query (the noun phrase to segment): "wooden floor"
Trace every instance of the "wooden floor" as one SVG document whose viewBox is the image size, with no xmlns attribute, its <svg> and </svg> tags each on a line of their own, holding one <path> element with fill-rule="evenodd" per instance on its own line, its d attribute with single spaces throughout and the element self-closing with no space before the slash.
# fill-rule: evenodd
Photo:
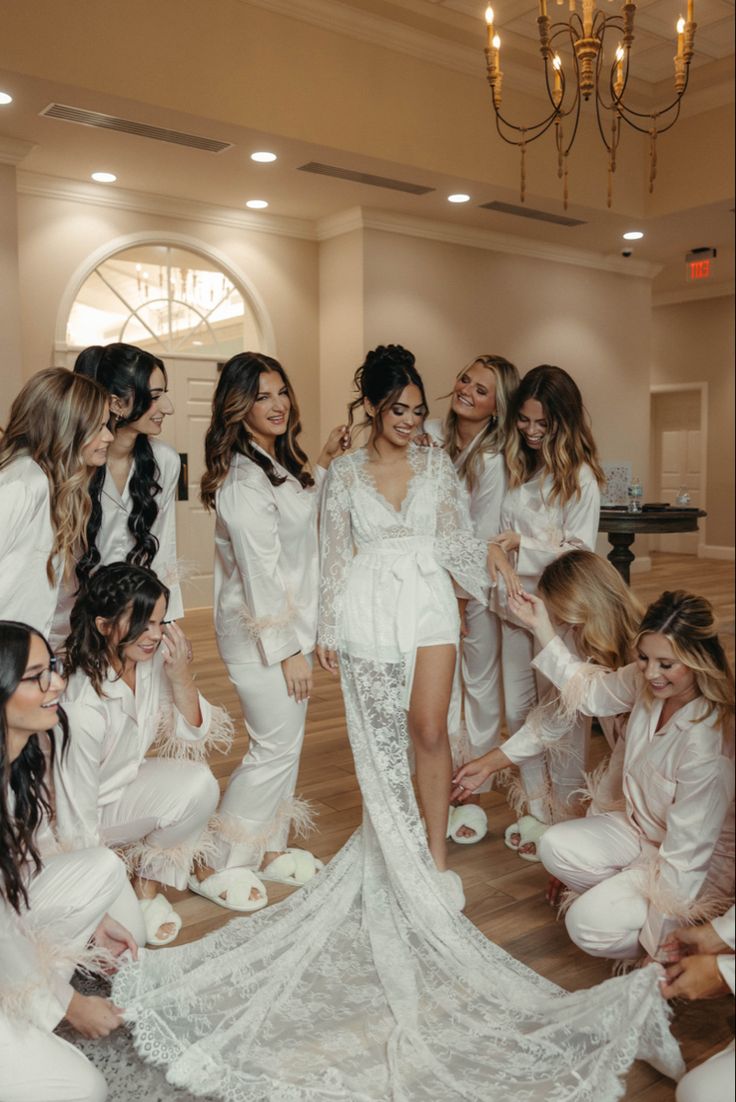
<svg viewBox="0 0 736 1102">
<path fill-rule="evenodd" d="M 450 864 L 462 877 L 467 898 L 466 915 L 490 938 L 532 968 L 567 989 L 591 986 L 610 976 L 610 965 L 587 956 L 570 943 L 564 927 L 542 897 L 547 877 L 539 865 L 525 862 L 503 845 L 502 836 L 512 818 L 502 795 L 491 793 L 482 799 L 489 816 L 489 835 L 475 846 L 451 846 Z M 312 802 L 318 815 L 317 828 L 304 844 L 325 861 L 334 855 L 361 821 L 361 802 L 345 727 L 339 683 L 318 670 L 309 715 L 297 791 Z M 714 604 L 723 628 L 723 638 L 733 662 L 734 641 L 733 634 L 734 606 L 732 564 L 664 554 L 655 556 L 652 572 L 634 576 L 633 588 L 645 603 L 666 589 L 686 589 L 705 596 Z M 216 650 L 209 609 L 188 613 L 184 626 L 194 645 L 198 687 L 210 701 L 226 706 L 237 722 L 238 736 L 228 756 L 215 756 L 210 764 L 223 785 L 235 765 L 239 762 L 247 745 L 237 700 Z M 700 1062 L 733 1036 L 733 999 L 721 999 L 677 1008 L 673 1027 L 689 1067 Z M 233 915 L 190 893 L 170 893 L 185 922 L 180 942 L 193 940 L 225 923 Z M 629 1077 L 625 1099 L 643 1102 L 673 1102 L 674 1085 L 643 1064 L 636 1064 Z M 290 889 L 269 883 L 269 902 L 278 902 Z M 596 756 L 604 753 L 601 736 L 594 740 Z"/>
</svg>

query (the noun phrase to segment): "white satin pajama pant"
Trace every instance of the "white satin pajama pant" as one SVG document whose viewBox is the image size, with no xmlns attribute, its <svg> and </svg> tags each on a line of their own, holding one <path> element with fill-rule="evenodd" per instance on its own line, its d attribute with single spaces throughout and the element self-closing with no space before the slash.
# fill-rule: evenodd
<svg viewBox="0 0 736 1102">
<path fill-rule="evenodd" d="M 215 863 L 217 868 L 246 866 L 259 867 L 266 852 L 280 852 L 287 848 L 291 819 L 291 813 L 306 722 L 307 702 L 297 703 L 288 693 L 280 662 L 267 667 L 259 662 L 236 663 L 226 662 L 229 677 L 238 693 L 249 737 L 249 749 L 241 764 L 232 774 L 221 802 L 219 814 L 225 824 L 219 844 L 219 853 Z"/>
<path fill-rule="evenodd" d="M 114 803 L 103 806 L 100 816 L 100 826 L 102 839 L 110 846 L 122 846 L 143 840 L 145 844 L 140 869 L 142 876 L 180 890 L 186 887 L 193 854 L 219 801 L 219 786 L 210 769 L 202 763 L 169 760 L 162 758 L 148 758 L 143 761 L 137 775 Z"/>
<path fill-rule="evenodd" d="M 559 823 L 549 828 L 538 843 L 538 852 L 545 869 L 574 891 L 583 893 L 570 906 L 565 916 L 567 930 L 573 942 L 590 955 L 614 959 L 632 959 L 642 955 L 639 936 L 647 918 L 648 902 L 641 890 L 641 869 L 630 867 L 642 852 L 642 835 L 628 821 L 623 812 L 610 812 Z"/>
<path fill-rule="evenodd" d="M 733 1040 L 728 1046 L 685 1075 L 678 1084 L 676 1091 L 676 1102 L 732 1102 L 736 1097 L 735 1077 L 736 1073 L 736 1056 Z"/>
<path fill-rule="evenodd" d="M 138 902 L 126 876 L 124 865 L 113 852 L 103 847 L 49 856 L 41 872 L 32 880 L 29 891 L 30 909 L 23 920 L 49 944 L 81 952 L 105 913 L 115 914 L 119 921 L 139 912 Z M 41 1027 L 9 1020 L 5 1015 L 0 1015 L 0 1102 L 102 1102 L 107 1096 L 107 1088 L 103 1077 L 74 1046 Z M 73 972 L 70 965 L 60 963 L 57 970 L 62 980 L 67 981 Z M 56 1016 L 50 1008 L 51 1019 Z"/>
<path fill-rule="evenodd" d="M 462 641 L 461 661 L 464 719 L 470 749 L 469 760 L 484 754 L 500 744 L 502 714 L 501 623 L 496 614 L 472 598 L 467 603 L 465 617 L 468 630 Z M 493 781 L 490 779 L 476 790 L 483 793 L 491 789 Z"/>
</svg>

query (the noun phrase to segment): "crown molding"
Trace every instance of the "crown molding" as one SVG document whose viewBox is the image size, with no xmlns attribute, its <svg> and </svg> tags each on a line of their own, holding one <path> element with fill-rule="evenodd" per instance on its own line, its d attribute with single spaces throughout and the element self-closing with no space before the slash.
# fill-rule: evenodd
<svg viewBox="0 0 736 1102">
<path fill-rule="evenodd" d="M 317 239 L 322 241 L 359 229 L 370 229 L 519 256 L 651 279 L 661 272 L 663 266 L 639 260 L 585 250 L 475 227 L 459 226 L 449 223 L 373 209 L 357 207 L 317 222 Z"/>
<path fill-rule="evenodd" d="M 16 165 L 22 162 L 26 156 L 36 148 L 36 143 L 35 143 L 0 135 L 0 164 Z"/>
<path fill-rule="evenodd" d="M 656 307 L 680 303 L 686 303 L 722 297 L 732 297 L 736 292 L 736 283 L 732 280 L 717 283 L 700 285 L 696 284 L 689 284 L 678 290 L 654 292 L 652 298 L 652 306 Z"/>
<path fill-rule="evenodd" d="M 18 194 L 68 201 L 215 225 L 312 241 L 316 240 L 314 223 L 307 220 L 264 214 L 255 215 L 250 212 L 186 199 L 124 189 L 107 185 L 96 185 L 70 179 L 33 173 L 21 170 L 18 174 Z"/>
</svg>

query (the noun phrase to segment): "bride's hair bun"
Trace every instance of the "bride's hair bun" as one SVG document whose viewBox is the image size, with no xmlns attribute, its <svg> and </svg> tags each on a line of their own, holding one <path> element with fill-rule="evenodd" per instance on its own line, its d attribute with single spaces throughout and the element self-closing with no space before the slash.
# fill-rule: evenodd
<svg viewBox="0 0 736 1102">
<path fill-rule="evenodd" d="M 381 432 L 381 412 L 409 385 L 417 386 L 422 396 L 423 405 L 427 405 L 422 381 L 415 367 L 415 357 L 409 350 L 398 344 L 380 345 L 368 352 L 363 364 L 357 370 L 354 377 L 354 387 L 358 395 L 349 406 L 349 425 L 352 425 L 354 414 L 366 398 L 375 409 L 374 431 Z"/>
</svg>

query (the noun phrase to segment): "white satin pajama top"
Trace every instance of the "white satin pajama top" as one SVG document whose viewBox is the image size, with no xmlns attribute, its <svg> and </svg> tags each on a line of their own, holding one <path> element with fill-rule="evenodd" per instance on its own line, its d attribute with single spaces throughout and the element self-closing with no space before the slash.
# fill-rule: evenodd
<svg viewBox="0 0 736 1102">
<path fill-rule="evenodd" d="M 595 550 L 600 512 L 600 490 L 592 469 L 585 463 L 577 474 L 581 497 L 574 497 L 564 505 L 548 500 L 554 483 L 551 476 L 541 470 L 525 483 L 507 491 L 503 500 L 500 515 L 500 531 L 514 531 L 520 535 L 520 546 L 511 558 L 523 588 L 534 594 L 541 574 L 547 565 L 566 552 L 575 549 Z M 506 606 L 505 587 L 501 578 L 494 592 L 492 607 L 506 619 L 517 622 Z"/>
<path fill-rule="evenodd" d="M 320 466 L 314 469 L 315 486 L 303 488 L 297 479 L 273 460 L 275 470 L 286 481 L 275 487 L 256 463 L 242 455 L 234 455 L 227 476 L 216 492 L 215 560 L 214 573 L 215 628 L 219 651 L 225 663 L 257 662 L 270 667 L 299 652 L 308 655 L 314 650 L 317 626 L 319 567 L 317 527 L 319 488 L 326 474 Z"/>
<path fill-rule="evenodd" d="M 27 623 L 48 638 L 58 597 L 59 578 L 50 584 L 46 572 L 46 564 L 54 543 L 54 532 L 51 521 L 49 481 L 40 466 L 28 456 L 19 456 L 0 471 L 0 618 Z"/>
<path fill-rule="evenodd" d="M 639 940 L 652 957 L 669 932 L 680 922 L 657 908 L 652 900 L 672 898 L 673 908 L 696 900 L 707 879 L 714 882 L 723 869 L 727 880 L 733 860 L 733 802 L 734 794 L 733 743 L 723 737 L 721 726 L 714 714 L 702 719 L 703 699 L 698 697 L 681 708 L 658 733 L 656 729 L 664 702 L 648 699 L 644 679 L 635 663 L 612 673 L 576 659 L 557 637 L 537 654 L 532 664 L 586 715 L 614 715 L 631 711 L 624 738 L 623 787 L 627 819 L 642 837 L 642 863 L 654 863 L 657 885 L 652 892 L 648 916 Z"/>
<path fill-rule="evenodd" d="M 158 550 L 151 564 L 151 569 L 170 590 L 167 619 L 181 619 L 184 614 L 177 564 L 176 535 L 176 497 L 180 468 L 180 458 L 173 448 L 155 438 L 149 438 L 159 471 L 159 483 L 162 489 L 155 499 L 158 507 L 158 513 L 150 532 L 159 540 Z M 124 561 L 135 543 L 127 523 L 133 507 L 130 489 L 132 469 L 121 496 L 110 473 L 106 468 L 100 499 L 102 516 L 96 541 L 100 556 L 100 566 Z M 58 648 L 68 635 L 70 615 L 76 597 L 77 585 L 76 576 L 62 583 L 53 620 L 52 647 Z"/>
<path fill-rule="evenodd" d="M 484 453 L 481 458 L 480 469 L 472 491 L 468 491 L 470 514 L 475 532 L 479 539 L 490 541 L 502 530 L 500 526 L 501 506 L 507 490 L 507 473 L 503 453 L 492 454 Z M 437 443 L 442 444 L 444 439 L 442 422 L 438 419 L 426 422 L 425 430 Z M 475 445 L 475 439 L 457 455 L 453 462 L 457 472 Z"/>
<path fill-rule="evenodd" d="M 56 770 L 56 801 L 66 823 L 74 823 L 77 832 L 97 832 L 98 810 L 118 800 L 124 790 L 135 778 L 147 752 L 155 742 L 163 744 L 163 752 L 176 757 L 176 744 L 195 748 L 205 743 L 213 723 L 213 711 L 222 714 L 199 695 L 202 723 L 198 728 L 189 724 L 174 705 L 169 682 L 163 666 L 163 656 L 159 649 L 150 661 L 137 663 L 135 693 L 109 669 L 103 684 L 104 697 L 98 695 L 86 674 L 79 670 L 70 678 L 63 699 L 63 706 L 68 716 L 71 734 L 67 754 Z M 62 815 L 56 815 L 62 828 Z"/>
</svg>

